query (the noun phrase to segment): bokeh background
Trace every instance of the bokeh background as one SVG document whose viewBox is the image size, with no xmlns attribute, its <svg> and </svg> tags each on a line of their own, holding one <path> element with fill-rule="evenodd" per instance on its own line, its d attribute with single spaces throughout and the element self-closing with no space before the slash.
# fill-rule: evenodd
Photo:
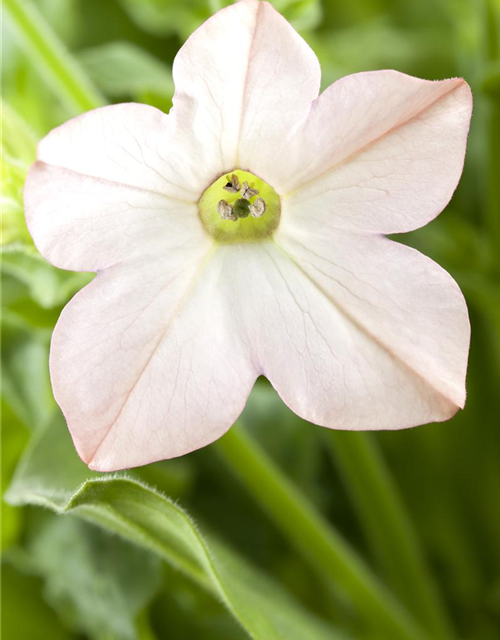
<svg viewBox="0 0 500 640">
<path fill-rule="evenodd" d="M 386 589 L 426 632 L 413 638 L 489 640 L 500 638 L 500 167 L 500 2 L 494 0 L 277 0 L 272 2 L 294 25 L 317 53 L 322 66 L 324 88 L 344 74 L 388 67 L 428 79 L 463 76 L 472 87 L 475 105 L 463 178 L 447 210 L 425 228 L 398 238 L 437 260 L 460 283 L 469 304 L 472 329 L 467 406 L 450 421 L 400 432 L 368 434 L 334 433 L 306 423 L 288 412 L 265 379 L 258 381 L 241 421 L 259 456 L 277 475 L 277 484 L 306 497 L 308 508 L 322 515 L 355 556 L 376 580 L 375 591 Z M 173 92 L 171 69 L 174 56 L 191 31 L 225 3 L 220 0 L 36 0 L 27 5 L 17 0 L 3 2 L 2 151 L 2 359 L 2 486 L 10 504 L 2 502 L 3 631 L 5 640 L 79 639 L 106 640 L 236 640 L 250 636 L 239 614 L 220 603 L 220 595 L 175 555 L 192 534 L 177 531 L 167 553 L 142 540 L 122 526 L 121 538 L 111 518 L 97 517 L 98 507 L 76 508 L 64 517 L 53 512 L 69 506 L 67 499 L 90 474 L 78 460 L 51 394 L 48 367 L 49 336 L 63 306 L 92 276 L 57 271 L 37 254 L 24 224 L 22 186 L 38 140 L 52 128 L 89 107 L 92 100 L 145 102 L 168 112 Z M 308 620 L 291 631 L 259 629 L 252 638 L 348 638 L 392 640 L 411 636 L 378 622 L 366 604 L 362 585 L 353 585 L 340 570 L 324 571 L 308 557 L 306 533 L 282 509 L 284 501 L 254 487 L 261 477 L 255 469 L 243 478 L 231 463 L 231 452 L 216 444 L 181 459 L 154 464 L 127 474 L 166 495 L 191 514 L 222 568 L 249 590 L 243 601 L 253 625 L 258 617 L 250 603 L 266 579 L 266 599 L 276 613 L 284 606 L 283 630 L 299 609 Z M 250 578 L 241 562 L 252 565 Z"/>
</svg>

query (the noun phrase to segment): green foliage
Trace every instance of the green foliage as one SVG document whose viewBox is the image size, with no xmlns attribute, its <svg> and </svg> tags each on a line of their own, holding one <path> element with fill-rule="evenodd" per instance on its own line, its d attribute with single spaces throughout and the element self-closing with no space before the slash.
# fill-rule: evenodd
<svg viewBox="0 0 500 640">
<path fill-rule="evenodd" d="M 69 631 L 64 627 L 54 611 L 47 606 L 42 595 L 43 584 L 41 580 L 35 577 L 16 570 L 8 564 L 3 563 L 2 568 L 2 619 L 1 626 L 2 636 L 7 640 L 38 640 L 45 638 L 52 640 L 68 640 L 72 637 Z"/>
<path fill-rule="evenodd" d="M 3 493 L 8 485 L 21 454 L 29 438 L 29 433 L 25 426 L 12 411 L 7 403 L 2 400 L 1 411 L 4 428 L 2 432 L 1 463 L 1 487 L 2 491 L 1 514 L 2 525 L 1 530 L 1 550 L 5 549 L 16 543 L 22 529 L 22 511 L 12 507 L 3 500 Z"/>
<path fill-rule="evenodd" d="M 155 629 L 168 629 L 173 638 L 203 638 L 203 640 L 245 640 L 249 636 L 235 619 L 228 615 L 225 607 L 206 591 L 199 588 L 193 581 L 169 566 L 165 564 L 165 571 L 164 590 L 152 605 L 151 612 L 151 626 Z"/>
<path fill-rule="evenodd" d="M 29 288 L 29 294 L 32 300 L 42 308 L 47 309 L 61 305 L 92 279 L 93 274 L 70 273 L 54 268 L 49 264 L 34 250 L 27 249 L 18 245 L 5 248 L 2 253 L 2 259 L 3 273 L 13 277 Z"/>
<path fill-rule="evenodd" d="M 119 0 L 124 8 L 138 27 L 154 35 L 168 35 L 174 33 L 185 39 L 203 22 L 219 9 L 232 4 L 231 0 L 191 0 L 188 4 L 174 0 Z M 273 5 L 299 30 L 311 29 L 318 25 L 321 17 L 321 5 L 319 0 L 274 0 Z"/>
<path fill-rule="evenodd" d="M 81 52 L 78 56 L 83 67 L 99 89 L 108 96 L 112 98 L 120 98 L 124 96 L 131 96 L 139 100 L 145 93 L 151 92 L 171 99 L 173 92 L 173 81 L 169 67 L 138 46 L 125 42 L 112 42 Z"/>
<path fill-rule="evenodd" d="M 51 26 L 45 22 L 34 5 L 28 2 L 18 2 L 18 0 L 3 0 L 3 5 L 6 9 L 17 31 L 20 44 L 31 58 L 32 63 L 42 76 L 65 104 L 69 111 L 75 113 L 98 106 L 103 103 L 100 95 L 60 40 L 56 38 Z"/>
<path fill-rule="evenodd" d="M 4 318 L 2 334 L 3 349 L 2 354 L 2 396 L 5 402 L 16 417 L 28 428 L 32 429 L 44 424 L 49 417 L 54 408 L 50 388 L 47 363 L 49 351 L 47 340 L 45 336 L 28 331 L 24 328 L 13 325 L 9 326 Z M 8 435 L 13 427 L 9 421 L 9 414 L 3 416 L 3 425 Z"/>
<path fill-rule="evenodd" d="M 69 627 L 88 634 L 91 638 L 115 637 L 125 640 L 135 640 L 138 636 L 136 632 L 136 618 L 156 593 L 161 583 L 161 566 L 159 560 L 150 553 L 74 518 L 50 518 L 43 526 L 39 527 L 31 549 L 32 561 L 37 573 L 45 579 L 45 596 Z"/>
<path fill-rule="evenodd" d="M 272 5 L 299 31 L 308 31 L 320 26 L 323 13 L 321 1 L 317 0 L 273 0 Z"/>
<path fill-rule="evenodd" d="M 177 34 L 183 39 L 187 38 L 191 32 L 210 16 L 212 12 L 211 8 L 206 0 L 194 0 L 189 3 L 181 3 L 174 0 L 120 0 L 123 7 L 138 27 L 154 35 L 162 35 Z M 222 1 L 221 6 L 231 2 Z M 214 1 L 219 4 L 218 0 Z"/>
<path fill-rule="evenodd" d="M 23 162 L 26 168 L 35 160 L 35 152 L 37 139 L 35 133 L 31 130 L 29 126 L 15 111 L 9 104 L 2 100 L 1 105 L 1 116 L 2 138 L 1 143 L 2 157 L 13 162 Z M 4 188 L 9 186 L 4 184 Z"/>
<path fill-rule="evenodd" d="M 1 171 L 2 191 L 0 201 L 2 210 L 1 233 L 1 244 L 6 246 L 18 243 L 24 246 L 34 246 L 27 230 L 24 219 L 23 194 L 23 186 L 29 166 L 35 159 L 36 137 L 29 127 L 10 105 L 2 101 L 1 106 L 1 128 L 2 132 L 1 149 Z"/>
<path fill-rule="evenodd" d="M 63 421 L 58 417 L 34 441 L 19 465 L 7 497 L 11 504 L 34 504 L 48 507 L 59 513 L 73 513 L 89 521 L 100 525 L 147 549 L 152 550 L 224 603 L 226 607 L 252 638 L 267 640 L 279 639 L 288 640 L 308 638 L 321 640 L 334 639 L 337 633 L 316 621 L 275 584 L 247 564 L 235 554 L 215 539 L 208 543 L 184 510 L 154 489 L 129 477 L 117 475 L 90 474 L 85 466 L 75 455 Z M 54 558 L 46 558 L 43 564 L 51 577 L 48 583 L 54 597 L 59 598 L 60 592 L 75 603 L 76 585 L 68 589 L 68 575 L 52 571 Z M 82 621 L 82 612 L 91 604 L 80 598 L 78 619 Z M 41 548 L 37 547 L 39 556 L 45 555 L 42 537 Z M 66 545 L 67 532 L 58 530 Z M 133 573 L 133 564 L 126 569 Z M 131 563 L 127 553 L 127 565 Z"/>
</svg>

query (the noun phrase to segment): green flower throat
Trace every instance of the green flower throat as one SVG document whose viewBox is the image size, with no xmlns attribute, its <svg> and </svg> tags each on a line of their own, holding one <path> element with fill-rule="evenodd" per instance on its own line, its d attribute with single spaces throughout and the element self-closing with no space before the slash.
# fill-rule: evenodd
<svg viewBox="0 0 500 640">
<path fill-rule="evenodd" d="M 281 209 L 280 198 L 273 188 L 259 178 L 249 172 L 241 170 L 236 170 L 228 174 L 225 174 L 213 183 L 203 194 L 198 204 L 200 218 L 206 230 L 219 242 L 223 243 L 244 242 L 261 240 L 272 235 L 279 225 Z"/>
</svg>

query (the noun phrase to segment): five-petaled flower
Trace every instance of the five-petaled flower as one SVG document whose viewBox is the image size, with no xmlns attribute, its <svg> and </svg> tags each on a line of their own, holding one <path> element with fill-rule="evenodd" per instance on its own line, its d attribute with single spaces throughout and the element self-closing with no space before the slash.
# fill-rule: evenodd
<svg viewBox="0 0 500 640">
<path fill-rule="evenodd" d="M 309 421 L 336 429 L 397 429 L 450 418 L 464 404 L 469 325 L 464 299 L 454 280 L 428 257 L 383 236 L 419 228 L 437 216 L 450 199 L 461 174 L 471 111 L 471 94 L 464 80 L 426 81 L 392 71 L 362 72 L 339 80 L 319 96 L 320 70 L 316 56 L 286 21 L 267 2 L 244 0 L 215 14 L 187 40 L 172 66 L 176 91 L 170 114 L 142 104 L 114 105 L 86 113 L 55 129 L 41 142 L 26 184 L 26 219 L 39 251 L 56 267 L 99 273 L 65 308 L 53 335 L 50 365 L 55 396 L 64 413 L 80 456 L 95 470 L 115 470 L 184 454 L 220 438 L 240 414 L 258 375 L 266 375 L 289 408 Z"/>
</svg>

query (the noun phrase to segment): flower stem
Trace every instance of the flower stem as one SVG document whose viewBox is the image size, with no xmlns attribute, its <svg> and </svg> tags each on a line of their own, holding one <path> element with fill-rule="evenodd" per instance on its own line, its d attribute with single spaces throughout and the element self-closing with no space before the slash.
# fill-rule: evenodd
<svg viewBox="0 0 500 640">
<path fill-rule="evenodd" d="M 316 510 L 241 426 L 235 424 L 228 433 L 217 442 L 216 449 L 229 467 L 268 514 L 283 534 L 321 578 L 348 594 L 372 629 L 379 629 L 381 638 L 396 637 L 400 640 L 423 640 L 426 635 L 403 607 L 377 579 L 362 560 Z"/>
<path fill-rule="evenodd" d="M 490 99 L 488 125 L 487 131 L 489 151 L 488 192 L 486 205 L 488 228 L 493 241 L 495 255 L 500 247 L 500 182 L 498 178 L 500 174 L 500 97 L 498 89 Z M 500 27 L 500 12 L 492 0 L 486 0 L 485 37 L 487 61 L 491 64 L 500 60 L 500 47 L 499 43 Z"/>
<path fill-rule="evenodd" d="M 2 0 L 2 4 L 6 9 L 21 38 L 22 43 L 32 62 L 51 85 L 54 91 L 67 107 L 75 114 L 104 105 L 105 101 L 80 67 L 34 6 L 22 0 Z"/>
<path fill-rule="evenodd" d="M 385 573 L 391 587 L 432 636 L 444 640 L 453 636 L 445 611 L 442 607 L 434 584 L 421 553 L 410 522 L 395 486 L 371 434 L 351 432 L 325 432 L 326 446 L 336 462 L 366 534 L 366 538 Z"/>
</svg>

